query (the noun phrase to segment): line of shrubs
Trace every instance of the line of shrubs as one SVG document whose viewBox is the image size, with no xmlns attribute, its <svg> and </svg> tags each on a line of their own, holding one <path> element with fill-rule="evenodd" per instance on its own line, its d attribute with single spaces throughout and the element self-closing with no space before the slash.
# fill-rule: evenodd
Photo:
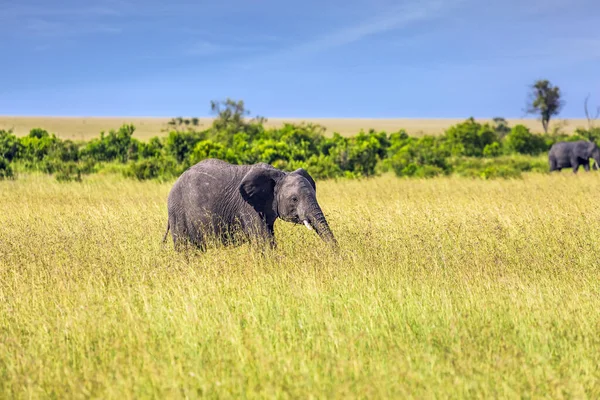
<svg viewBox="0 0 600 400">
<path fill-rule="evenodd" d="M 232 121 L 215 120 L 213 126 L 202 131 L 189 126 L 182 130 L 174 129 L 162 137 L 153 137 L 147 143 L 134 138 L 135 126 L 126 124 L 87 142 L 64 140 L 40 128 L 32 129 L 27 136 L 17 137 L 10 131 L 0 130 L 0 178 L 12 178 L 15 172 L 40 171 L 54 175 L 60 181 L 81 180 L 82 175 L 109 169 L 115 170 L 130 178 L 168 180 L 176 177 L 190 166 L 206 158 L 218 158 L 235 164 L 268 163 L 285 170 L 293 170 L 302 166 L 317 179 L 344 177 L 352 178 L 373 176 L 390 170 L 402 177 L 429 177 L 452 174 L 479 178 L 518 177 L 524 171 L 548 171 L 546 157 L 541 157 L 556 141 L 589 140 L 600 139 L 600 129 L 579 130 L 573 135 L 555 133 L 542 135 L 532 133 L 526 126 L 518 125 L 510 128 L 505 124 L 481 124 L 471 118 L 448 129 L 441 135 L 416 137 L 410 136 L 403 130 L 389 134 L 385 132 L 363 131 L 352 137 L 344 137 L 336 133 L 326 137 L 324 128 L 311 124 L 286 124 L 279 128 L 266 128 L 262 119 L 249 121 Z"/>
</svg>

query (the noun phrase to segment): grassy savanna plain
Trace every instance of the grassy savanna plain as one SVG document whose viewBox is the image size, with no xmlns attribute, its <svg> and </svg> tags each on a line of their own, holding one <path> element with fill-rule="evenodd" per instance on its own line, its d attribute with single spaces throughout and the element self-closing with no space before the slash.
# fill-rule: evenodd
<svg viewBox="0 0 600 400">
<path fill-rule="evenodd" d="M 170 118 L 138 117 L 32 117 L 0 116 L 0 129 L 13 129 L 17 136 L 26 136 L 32 128 L 43 128 L 63 139 L 80 140 L 87 140 L 98 137 L 100 132 L 118 128 L 124 124 L 132 124 L 136 127 L 135 138 L 142 140 L 147 140 L 152 137 L 165 135 L 168 131 Z M 264 127 L 280 127 L 286 122 L 298 124 L 303 122 L 319 124 L 325 127 L 328 134 L 338 133 L 344 136 L 354 136 L 362 129 L 367 130 L 385 131 L 389 133 L 404 129 L 411 135 L 416 136 L 427 134 L 439 134 L 451 126 L 462 122 L 467 118 L 459 119 L 376 119 L 310 118 L 306 119 L 294 118 L 269 118 Z M 580 119 L 566 119 L 551 122 L 551 126 L 560 126 L 563 131 L 571 134 L 577 127 L 587 127 L 587 121 Z M 541 123 L 535 119 L 507 119 L 510 126 L 522 124 L 534 132 L 542 132 Z M 204 130 L 211 126 L 213 118 L 199 118 L 199 125 L 197 129 Z M 476 119 L 481 123 L 492 122 L 491 119 Z"/>
<path fill-rule="evenodd" d="M 600 397 L 600 284 L 599 277 L 600 211 L 595 201 L 600 190 L 600 174 L 526 174 L 523 179 L 486 181 L 452 177 L 423 180 L 384 176 L 369 180 L 317 181 L 317 195 L 341 247 L 333 252 L 308 229 L 277 221 L 278 248 L 263 255 L 247 245 L 180 254 L 160 242 L 166 225 L 166 198 L 172 183 L 140 182 L 96 174 L 79 183 L 59 183 L 47 176 L 27 175 L 0 184 L 0 398 L 179 398 L 183 397 L 372 398 L 531 398 Z"/>
</svg>

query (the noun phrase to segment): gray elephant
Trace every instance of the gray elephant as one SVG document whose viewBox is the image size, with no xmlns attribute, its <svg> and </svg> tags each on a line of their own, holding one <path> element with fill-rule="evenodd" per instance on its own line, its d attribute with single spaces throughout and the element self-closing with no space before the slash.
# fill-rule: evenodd
<svg viewBox="0 0 600 400">
<path fill-rule="evenodd" d="M 271 247 L 275 247 L 274 224 L 277 218 L 297 224 L 304 224 L 307 228 L 312 229 L 325 241 L 332 244 L 338 244 L 316 199 L 316 185 L 311 176 L 301 167 L 289 174 L 264 163 L 249 165 L 235 165 L 216 159 L 206 159 L 189 168 L 175 182 L 168 196 L 168 225 L 163 239 L 165 243 L 170 228 L 175 249 L 180 249 L 182 244 L 191 243 L 205 251 L 209 237 L 215 238 L 225 244 L 231 244 L 235 235 L 245 241 L 255 239 L 268 243 Z"/>
<path fill-rule="evenodd" d="M 600 162 L 600 148 L 594 143 L 589 141 L 581 140 L 580 141 L 568 142 L 560 142 L 556 143 L 550 148 L 548 158 L 549 156 L 550 172 L 557 170 L 560 171 L 564 168 L 572 168 L 574 173 L 577 173 L 578 168 L 583 164 L 585 171 L 590 171 L 590 158 L 592 158 L 596 161 L 593 167 L 596 171 Z"/>
</svg>

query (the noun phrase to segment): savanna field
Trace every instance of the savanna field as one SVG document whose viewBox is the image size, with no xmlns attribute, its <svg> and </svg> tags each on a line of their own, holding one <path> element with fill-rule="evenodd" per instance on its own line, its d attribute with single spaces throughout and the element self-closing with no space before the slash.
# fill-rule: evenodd
<svg viewBox="0 0 600 400">
<path fill-rule="evenodd" d="M 81 140 L 88 140 L 97 136 L 100 131 L 117 130 L 121 125 L 131 123 L 136 126 L 136 137 L 146 141 L 164 130 L 168 131 L 171 127 L 168 123 L 171 118 L 149 117 L 33 117 L 4 116 L 0 114 L 0 129 L 13 130 L 19 136 L 27 135 L 31 129 L 42 127 L 52 132 L 56 132 L 62 139 Z M 269 128 L 280 127 L 286 123 L 298 124 L 304 122 L 310 122 L 324 126 L 330 132 L 337 132 L 344 136 L 353 136 L 362 129 L 366 131 L 372 129 L 379 131 L 384 130 L 390 132 L 405 129 L 415 135 L 438 134 L 453 125 L 460 123 L 464 119 L 436 118 L 425 119 L 403 118 L 386 119 L 352 118 L 269 118 L 264 125 Z M 562 119 L 552 125 L 559 125 L 564 132 L 573 133 L 577 127 L 586 126 L 588 121 L 581 119 Z M 534 131 L 540 130 L 540 122 L 533 118 L 509 119 L 510 126 L 521 124 Z M 198 118 L 198 129 L 205 129 L 213 124 L 214 118 Z M 491 124 L 492 120 L 482 120 Z"/>
<path fill-rule="evenodd" d="M 49 176 L 29 173 L 0 183 L 0 398 L 180 398 L 184 397 L 353 398 L 596 398 L 600 397 L 600 291 L 598 250 L 600 246 L 599 172 L 573 174 L 565 170 L 562 174 L 525 173 L 521 179 L 482 180 L 457 177 L 401 179 L 390 174 L 367 179 L 317 181 L 317 197 L 340 244 L 338 252 L 329 248 L 311 230 L 280 221 L 276 222 L 278 249 L 262 254 L 247 246 L 209 249 L 207 253 L 175 253 L 170 240 L 162 245 L 167 219 L 166 198 L 173 181 L 137 181 L 114 174 L 92 174 L 80 182 L 60 182 Z"/>
</svg>

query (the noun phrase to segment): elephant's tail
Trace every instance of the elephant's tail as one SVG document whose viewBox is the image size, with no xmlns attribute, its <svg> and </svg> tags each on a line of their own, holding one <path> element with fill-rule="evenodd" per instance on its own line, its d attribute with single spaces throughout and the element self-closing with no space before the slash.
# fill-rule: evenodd
<svg viewBox="0 0 600 400">
<path fill-rule="evenodd" d="M 163 238 L 162 242 L 165 243 L 167 238 L 170 227 L 170 221 L 168 221 L 166 231 Z"/>
</svg>

